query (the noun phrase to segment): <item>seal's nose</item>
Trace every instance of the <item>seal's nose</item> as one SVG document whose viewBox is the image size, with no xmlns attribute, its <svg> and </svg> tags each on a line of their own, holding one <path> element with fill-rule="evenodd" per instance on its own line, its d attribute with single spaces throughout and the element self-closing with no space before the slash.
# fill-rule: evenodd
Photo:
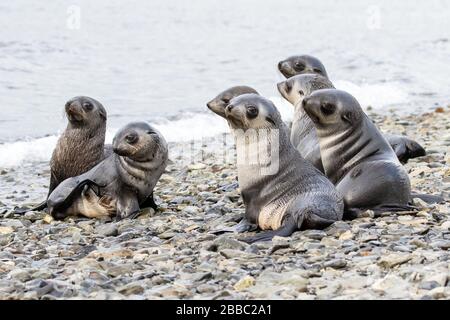
<svg viewBox="0 0 450 320">
<path fill-rule="evenodd" d="M 211 101 L 207 103 L 207 107 L 210 109 L 211 109 L 211 103 L 212 105 Z"/>
<path fill-rule="evenodd" d="M 281 69 L 283 64 L 283 61 L 280 61 L 278 64 L 278 69 Z"/>
</svg>

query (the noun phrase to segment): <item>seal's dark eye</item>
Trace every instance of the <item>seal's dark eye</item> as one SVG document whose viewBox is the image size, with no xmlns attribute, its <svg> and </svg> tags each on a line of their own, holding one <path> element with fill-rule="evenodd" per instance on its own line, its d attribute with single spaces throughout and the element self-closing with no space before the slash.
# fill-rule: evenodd
<svg viewBox="0 0 450 320">
<path fill-rule="evenodd" d="M 313 70 L 315 73 L 322 74 L 322 70 L 321 70 L 317 68 L 313 68 Z"/>
<path fill-rule="evenodd" d="M 152 135 L 157 135 L 157 133 L 153 131 L 149 130 L 148 132 L 147 130 L 147 134 Z"/>
<path fill-rule="evenodd" d="M 325 115 L 329 115 L 333 114 L 335 110 L 335 106 L 333 104 L 329 103 L 323 103 L 320 108 L 322 113 Z"/>
<path fill-rule="evenodd" d="M 303 90 L 299 90 L 299 93 L 302 97 L 304 94 Z"/>
<path fill-rule="evenodd" d="M 138 140 L 138 135 L 134 133 L 132 133 L 128 134 L 125 138 L 126 142 L 129 144 L 135 144 Z"/>
<path fill-rule="evenodd" d="M 298 61 L 294 64 L 294 69 L 297 71 L 303 71 L 305 69 L 305 65 L 302 62 Z"/>
<path fill-rule="evenodd" d="M 223 98 L 222 101 L 226 104 L 228 104 L 230 100 L 231 99 Z"/>
<path fill-rule="evenodd" d="M 250 119 L 256 118 L 258 115 L 258 109 L 254 106 L 248 106 L 246 110 L 247 116 Z"/>
<path fill-rule="evenodd" d="M 91 111 L 93 109 L 93 105 L 89 102 L 84 102 L 83 104 L 83 108 L 87 111 Z"/>
</svg>

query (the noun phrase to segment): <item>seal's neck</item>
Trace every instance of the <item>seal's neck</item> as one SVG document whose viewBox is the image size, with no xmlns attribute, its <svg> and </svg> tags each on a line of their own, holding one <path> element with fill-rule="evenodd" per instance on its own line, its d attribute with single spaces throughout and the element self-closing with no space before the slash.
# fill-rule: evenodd
<svg viewBox="0 0 450 320">
<path fill-rule="evenodd" d="M 280 169 L 284 164 L 283 160 L 293 151 L 293 147 L 289 139 L 287 128 L 284 123 L 280 123 L 274 128 L 250 129 L 245 131 L 237 129 L 233 130 L 236 142 L 238 177 L 240 186 L 246 188 L 252 185 L 257 184 L 266 179 L 270 179 L 280 171 Z"/>
<path fill-rule="evenodd" d="M 335 184 L 339 182 L 347 172 L 363 161 L 367 161 L 371 158 L 375 158 L 389 149 L 387 143 L 373 123 L 366 117 L 359 126 L 352 126 L 338 132 L 322 129 L 317 130 L 319 141 L 322 160 L 326 176 Z"/>
<path fill-rule="evenodd" d="M 136 161 L 127 157 L 116 155 L 116 166 L 122 182 L 125 186 L 132 190 L 136 190 L 140 201 L 147 197 L 151 192 L 162 173 L 163 173 L 167 163 L 167 157 L 163 154 L 158 153 L 157 156 L 148 161 Z"/>
</svg>

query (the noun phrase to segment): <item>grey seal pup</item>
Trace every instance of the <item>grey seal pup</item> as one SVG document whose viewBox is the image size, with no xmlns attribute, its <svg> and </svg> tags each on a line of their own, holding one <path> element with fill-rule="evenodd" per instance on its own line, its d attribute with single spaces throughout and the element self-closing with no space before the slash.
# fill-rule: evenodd
<svg viewBox="0 0 450 320">
<path fill-rule="evenodd" d="M 310 78 L 297 78 L 296 75 L 309 74 L 316 74 L 324 77 L 328 79 L 328 76 L 324 66 L 320 60 L 314 57 L 305 55 L 298 56 L 293 56 L 279 63 L 278 67 L 280 72 L 287 78 L 295 77 L 294 83 L 290 83 L 293 87 L 295 83 L 298 90 L 292 90 L 291 97 L 287 98 L 283 92 L 283 88 L 279 88 L 282 83 L 278 84 L 278 89 L 285 99 L 286 99 L 294 105 L 305 96 L 312 93 L 315 90 L 325 88 L 321 85 L 315 86 L 318 82 L 313 80 Z M 425 149 L 417 142 L 402 135 L 386 133 L 385 137 L 391 145 L 400 161 L 404 164 L 410 159 L 426 155 Z M 329 81 L 321 80 L 323 84 L 329 84 L 328 88 L 334 88 L 333 84 Z M 293 130 L 294 137 L 299 135 L 297 131 Z M 308 81 L 312 81 L 316 83 L 308 85 Z M 303 94 L 298 95 L 299 90 L 303 90 Z M 299 146 L 295 142 L 294 146 Z M 317 161 L 317 157 L 313 160 Z"/>
<path fill-rule="evenodd" d="M 293 144 L 304 158 L 309 161 L 322 172 L 324 172 L 321 158 L 319 142 L 315 127 L 309 116 L 305 112 L 302 106 L 303 98 L 309 95 L 316 90 L 327 88 L 334 88 L 332 82 L 325 77 L 315 74 L 302 74 L 297 75 L 277 84 L 278 90 L 282 96 L 294 106 L 294 113 L 292 123 L 290 139 Z"/>
<path fill-rule="evenodd" d="M 335 184 L 337 189 L 342 195 L 347 208 L 370 209 L 379 211 L 408 210 L 412 209 L 409 203 L 411 193 L 409 177 L 405 169 L 386 140 L 378 129 L 364 112 L 355 98 L 346 92 L 334 89 L 323 89 L 314 92 L 303 99 L 302 104 L 303 109 L 315 125 L 320 147 L 322 162 L 326 176 Z"/>
<path fill-rule="evenodd" d="M 300 74 L 311 73 L 318 74 L 328 78 L 326 70 L 324 66 L 320 60 L 312 56 L 308 55 L 295 55 L 283 60 L 278 63 L 278 70 L 287 78 Z"/>
<path fill-rule="evenodd" d="M 344 206 L 343 200 L 331 182 L 309 162 L 302 158 L 299 152 L 294 148 L 289 139 L 288 130 L 279 112 L 271 101 L 256 94 L 243 94 L 231 100 L 224 111 L 229 122 L 236 140 L 238 179 L 245 208 L 245 218 L 249 223 L 258 225 L 261 230 L 266 230 L 253 237 L 242 239 L 247 242 L 270 240 L 275 236 L 290 236 L 295 230 L 310 228 L 323 228 L 342 218 Z"/>
<path fill-rule="evenodd" d="M 214 98 L 207 103 L 207 107 L 212 111 L 218 115 L 226 119 L 225 112 L 226 107 L 232 99 L 240 95 L 250 93 L 259 94 L 256 90 L 248 86 L 240 85 L 242 86 L 234 86 L 225 90 L 219 94 Z"/>
<path fill-rule="evenodd" d="M 115 135 L 112 146 L 114 153 L 90 170 L 81 175 L 64 180 L 50 195 L 47 201 L 50 214 L 57 219 L 61 219 L 69 215 L 79 214 L 88 217 L 97 217 L 113 215 L 120 219 L 137 215 L 142 205 L 152 193 L 157 182 L 167 166 L 168 158 L 168 146 L 164 138 L 155 128 L 144 122 L 134 122 L 125 126 Z"/>
</svg>

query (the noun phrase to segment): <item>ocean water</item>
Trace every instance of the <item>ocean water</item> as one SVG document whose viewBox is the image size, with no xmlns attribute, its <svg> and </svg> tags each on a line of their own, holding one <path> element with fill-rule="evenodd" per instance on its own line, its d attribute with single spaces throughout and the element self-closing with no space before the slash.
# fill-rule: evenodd
<svg viewBox="0 0 450 320">
<path fill-rule="evenodd" d="M 73 96 L 88 95 L 100 100 L 108 110 L 108 142 L 115 131 L 129 121 L 146 120 L 158 127 L 169 141 L 187 140 L 216 135 L 228 131 L 227 123 L 207 110 L 205 104 L 219 92 L 233 85 L 245 84 L 253 87 L 276 103 L 287 121 L 293 110 L 276 91 L 276 83 L 284 79 L 276 69 L 278 61 L 294 54 L 310 54 L 321 58 L 335 86 L 353 93 L 364 107 L 369 105 L 381 112 L 392 108 L 401 112 L 423 112 L 450 102 L 450 3 L 445 0 L 417 1 L 347 1 L 329 0 L 317 2 L 292 0 L 265 1 L 247 0 L 241 1 L 195 0 L 141 1 L 97 0 L 48 1 L 17 0 L 0 2 L 0 168 L 14 167 L 28 161 L 48 161 L 59 134 L 67 124 L 62 112 L 65 102 Z"/>
</svg>

